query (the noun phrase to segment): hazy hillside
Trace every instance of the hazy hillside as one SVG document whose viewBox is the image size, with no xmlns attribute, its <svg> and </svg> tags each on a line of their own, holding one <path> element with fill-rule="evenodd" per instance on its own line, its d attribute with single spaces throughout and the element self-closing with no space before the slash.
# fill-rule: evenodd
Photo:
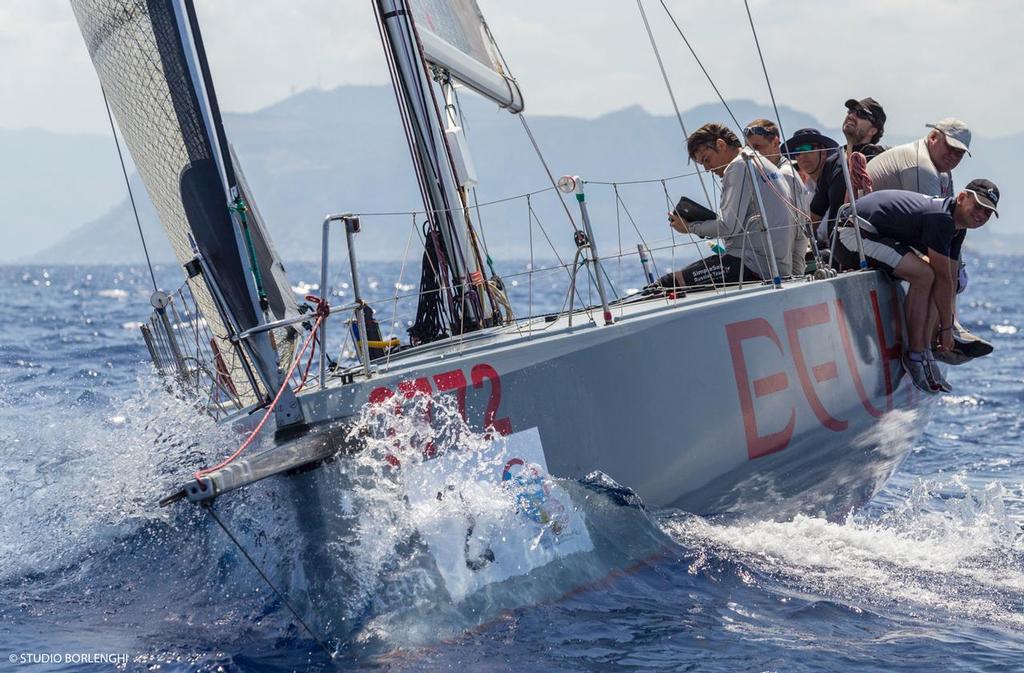
<svg viewBox="0 0 1024 673">
<path fill-rule="evenodd" d="M 309 90 L 251 115 L 226 115 L 225 122 L 282 256 L 287 260 L 319 259 L 321 221 L 326 212 L 404 212 L 422 208 L 390 88 L 346 86 L 330 91 Z M 693 173 L 694 166 L 686 162 L 681 131 L 675 117 L 653 116 L 636 106 L 590 120 L 562 117 L 530 117 L 530 124 L 554 174 L 573 173 L 592 181 L 630 181 Z M 479 201 L 486 202 L 548 187 L 547 179 L 518 119 L 466 95 L 466 128 L 480 180 Z M 597 233 L 605 255 L 614 250 L 620 240 L 627 251 L 635 244 L 634 222 L 648 241 L 670 235 L 665 223 L 666 193 L 673 203 L 681 194 L 702 195 L 701 185 L 693 177 L 662 183 L 620 186 L 618 193 L 626 206 L 617 208 L 612 186 L 593 184 L 587 190 Z M 35 257 L 38 261 L 65 262 L 139 261 L 142 257 L 135 224 L 126 200 Z M 1014 231 L 1013 158 L 1024 146 L 1024 134 L 1005 139 L 975 138 L 974 157 L 966 159 L 956 174 L 957 185 L 982 174 L 1001 184 L 1006 197 L 1001 221 L 971 235 L 974 242 L 992 248 L 1023 248 L 1024 239 Z M 492 255 L 528 255 L 530 236 L 525 198 L 483 208 L 479 214 Z M 357 245 L 362 258 L 396 258 L 403 253 L 411 233 L 412 216 L 366 217 Z M 543 233 L 552 237 L 561 254 L 572 254 L 571 229 L 555 196 L 546 192 L 530 200 L 544 233 L 534 223 L 534 245 L 537 256 L 551 257 Z M 171 256 L 142 190 L 136 189 L 152 254 L 164 261 Z M 720 105 L 703 105 L 684 113 L 684 122 L 690 130 L 707 121 L 729 119 Z M 740 121 L 773 114 L 770 109 L 747 100 L 730 103 Z M 784 107 L 783 124 L 787 130 L 821 125 L 806 114 Z M 911 139 L 886 136 L 885 141 L 892 145 Z M 116 180 L 108 178 L 111 193 L 123 188 Z M 411 258 L 418 258 L 419 244 L 413 242 Z M 80 155 L 67 158 L 68 171 Z M 577 218 L 576 203 L 567 204 Z"/>
<path fill-rule="evenodd" d="M 0 259 L 14 259 L 32 254 L 52 245 L 82 224 L 105 213 L 112 204 L 125 197 L 125 188 L 114 145 L 109 138 L 97 135 L 58 134 L 35 129 L 13 130 L 0 129 L 0 200 L 3 231 L 8 232 L 0 249 Z"/>
</svg>

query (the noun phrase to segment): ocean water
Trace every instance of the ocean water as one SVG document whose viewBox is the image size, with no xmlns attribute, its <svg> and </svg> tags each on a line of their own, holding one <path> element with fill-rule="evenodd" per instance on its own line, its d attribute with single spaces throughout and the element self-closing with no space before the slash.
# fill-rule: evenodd
<svg viewBox="0 0 1024 673">
<path fill-rule="evenodd" d="M 916 447 L 880 496 L 841 523 L 803 516 L 788 522 L 721 522 L 672 511 L 644 512 L 623 502 L 593 497 L 590 534 L 627 548 L 658 550 L 612 573 L 563 563 L 562 570 L 587 581 L 577 590 L 483 620 L 433 608 L 413 569 L 387 557 L 401 552 L 402 522 L 391 521 L 365 533 L 374 555 L 356 558 L 352 578 L 375 606 L 372 618 L 345 621 L 316 614 L 323 597 L 300 596 L 289 516 L 273 484 L 264 483 L 227 504 L 223 514 L 261 565 L 279 582 L 312 629 L 338 655 L 332 662 L 207 515 L 190 505 L 159 509 L 155 501 L 181 483 L 182 477 L 237 445 L 239 437 L 208 422 L 165 392 L 152 375 L 136 323 L 148 314 L 149 279 L 144 267 L 0 267 L 0 670 L 23 671 L 379 671 L 1024 671 L 1024 456 L 1021 435 L 1024 400 L 1024 303 L 1014 276 L 1024 257 L 978 255 L 969 260 L 972 282 L 961 302 L 962 323 L 997 346 L 994 355 L 947 372 L 957 391 L 933 407 Z M 533 308 L 557 308 L 564 301 L 555 282 L 536 281 Z M 290 270 L 296 285 L 316 283 L 316 268 L 299 264 Z M 390 277 L 395 265 L 367 265 L 369 276 Z M 178 282 L 174 268 L 162 268 L 160 282 L 169 288 Z M 389 596 L 378 591 L 382 574 L 389 578 Z M 518 280 L 512 294 L 524 293 L 526 281 Z"/>
</svg>

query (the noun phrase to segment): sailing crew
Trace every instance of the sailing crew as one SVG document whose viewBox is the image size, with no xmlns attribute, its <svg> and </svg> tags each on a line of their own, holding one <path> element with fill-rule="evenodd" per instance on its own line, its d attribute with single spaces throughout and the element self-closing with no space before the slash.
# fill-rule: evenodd
<svg viewBox="0 0 1024 673">
<path fill-rule="evenodd" d="M 925 137 L 884 151 L 868 164 L 867 171 L 875 190 L 902 189 L 933 196 L 949 197 L 953 195 L 952 170 L 957 167 L 965 155 L 970 155 L 971 130 L 967 123 L 957 118 L 949 117 L 925 126 L 932 129 Z M 972 358 L 989 354 L 992 350 L 991 344 L 971 334 L 954 319 L 954 339 L 956 346 L 953 351 L 938 350 L 935 354 L 938 359 L 949 364 L 961 364 Z M 965 290 L 967 285 L 967 273 L 962 259 L 959 259 L 957 294 Z M 936 321 L 932 329 L 939 329 Z"/>
<path fill-rule="evenodd" d="M 717 218 L 704 221 L 688 221 L 674 211 L 669 214 L 670 226 L 679 233 L 724 239 L 725 253 L 699 260 L 678 271 L 663 276 L 658 282 L 662 287 L 693 287 L 772 278 L 769 249 L 774 250 L 774 259 L 779 275 L 790 275 L 792 239 L 789 226 L 790 214 L 786 201 L 792 201 L 792 194 L 777 167 L 753 149 L 743 148 L 735 133 L 722 123 L 708 123 L 693 132 L 687 139 L 687 149 L 690 158 L 721 178 L 720 214 Z M 763 225 L 752 187 L 755 183 L 763 203 L 767 222 Z M 757 179 L 753 183 L 746 164 L 749 159 Z"/>
<path fill-rule="evenodd" d="M 790 210 L 790 221 L 793 238 L 792 249 L 791 274 L 795 276 L 803 275 L 806 264 L 806 257 L 809 245 L 807 213 L 809 209 L 810 196 L 797 167 L 792 160 L 782 155 L 780 147 L 781 139 L 778 126 L 771 120 L 760 118 L 752 121 L 744 128 L 744 136 L 748 146 L 759 153 L 778 168 L 794 197 Z"/>
<path fill-rule="evenodd" d="M 877 144 L 883 135 L 886 116 L 883 108 L 874 98 L 868 97 L 860 100 L 848 99 L 845 104 L 847 111 L 842 127 L 846 142 L 845 148 L 848 153 L 860 152 L 865 158 L 870 159 L 884 151 Z M 816 231 L 819 240 L 827 246 L 836 213 L 846 200 L 846 185 L 842 166 L 838 153 L 826 160 L 810 209 L 813 223 L 818 225 Z"/>
<path fill-rule="evenodd" d="M 995 184 L 985 179 L 974 179 L 956 197 L 938 198 L 903 190 L 884 190 L 871 193 L 857 200 L 858 221 L 855 226 L 849 207 L 840 212 L 840 230 L 836 256 L 846 256 L 845 264 L 855 267 L 857 262 L 857 231 L 853 228 L 858 225 L 868 266 L 886 271 L 897 278 L 910 282 L 905 304 L 909 351 L 903 355 L 903 363 L 915 386 L 928 393 L 951 392 L 953 388 L 945 381 L 929 346 L 928 313 L 933 302 L 939 321 L 938 347 L 946 352 L 953 349 L 954 292 L 957 280 L 957 261 L 967 230 L 983 226 L 996 211 L 1000 195 Z"/>
<path fill-rule="evenodd" d="M 896 146 L 882 152 L 869 163 L 867 170 L 875 191 L 889 189 L 902 189 L 932 196 L 948 197 L 953 195 L 952 171 L 969 151 L 971 131 L 966 123 L 956 118 L 946 118 L 926 126 L 933 129 L 924 137 L 906 144 Z"/>
<path fill-rule="evenodd" d="M 819 130 L 812 128 L 803 128 L 796 131 L 793 136 L 780 146 L 780 151 L 791 159 L 805 177 L 805 187 L 812 200 L 816 191 L 818 182 L 823 173 L 827 160 L 838 146 L 837 142 L 823 135 Z"/>
</svg>

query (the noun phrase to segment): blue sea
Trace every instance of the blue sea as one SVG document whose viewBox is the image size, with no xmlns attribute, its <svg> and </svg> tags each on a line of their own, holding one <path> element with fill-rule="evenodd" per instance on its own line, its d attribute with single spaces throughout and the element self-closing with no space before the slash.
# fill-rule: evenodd
<svg viewBox="0 0 1024 673">
<path fill-rule="evenodd" d="M 296 608 L 337 657 L 333 661 L 261 580 L 210 517 L 183 502 L 163 510 L 155 504 L 193 470 L 232 449 L 239 441 L 167 393 L 153 374 L 137 323 L 148 315 L 151 286 L 146 267 L 0 266 L 0 671 L 50 671 L 614 671 L 805 672 L 836 671 L 1024 671 L 1024 456 L 1021 439 L 1024 407 L 1024 301 L 1017 276 L 1024 257 L 977 254 L 968 260 L 972 281 L 960 304 L 962 323 L 997 347 L 992 356 L 947 371 L 955 390 L 921 418 L 924 428 L 902 468 L 870 505 L 841 521 L 802 516 L 788 522 L 707 520 L 677 511 L 642 512 L 619 529 L 591 532 L 624 543 L 659 540 L 660 552 L 556 598 L 518 608 L 467 630 L 428 621 L 446 613 L 424 609 L 426 624 L 404 619 L 386 634 L 386 606 L 371 620 L 346 625 L 310 614 L 317 602 L 293 597 Z M 259 519 L 241 494 L 228 514 L 248 523 L 242 538 L 269 575 L 280 580 L 292 567 L 287 515 Z M 559 308 L 565 296 L 542 282 L 535 287 L 535 308 Z M 389 588 L 393 605 L 422 601 L 414 581 Z M 318 268 L 299 264 L 290 269 L 293 283 L 316 283 Z M 174 288 L 180 281 L 175 267 L 158 268 L 160 284 Z M 370 264 L 367 274 L 383 278 L 392 267 Z M 422 634 L 446 634 L 429 644 Z M 293 576 L 284 590 L 302 582 Z"/>
</svg>

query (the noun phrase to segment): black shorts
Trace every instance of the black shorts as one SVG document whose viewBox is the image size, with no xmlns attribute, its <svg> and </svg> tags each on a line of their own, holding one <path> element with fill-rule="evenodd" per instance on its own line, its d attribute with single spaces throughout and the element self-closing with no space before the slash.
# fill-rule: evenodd
<svg viewBox="0 0 1024 673">
<path fill-rule="evenodd" d="M 741 269 L 744 281 L 761 282 L 761 278 L 758 274 L 743 266 L 741 259 L 730 255 L 717 255 L 697 260 L 679 271 L 683 279 L 687 289 L 711 288 L 713 286 L 740 282 Z"/>
<path fill-rule="evenodd" d="M 874 233 L 870 233 L 861 229 L 861 235 L 865 258 L 869 267 L 883 270 L 893 275 L 895 268 L 906 254 L 911 253 L 918 254 L 912 247 L 895 239 Z M 852 226 L 845 226 L 840 228 L 836 251 L 838 260 L 844 268 L 859 269 L 859 256 L 857 251 L 856 232 Z"/>
</svg>

